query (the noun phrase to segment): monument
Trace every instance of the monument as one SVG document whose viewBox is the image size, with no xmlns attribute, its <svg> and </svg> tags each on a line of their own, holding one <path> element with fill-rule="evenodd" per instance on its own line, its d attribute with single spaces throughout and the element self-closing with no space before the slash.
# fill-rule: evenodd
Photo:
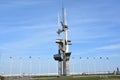
<svg viewBox="0 0 120 80">
<path fill-rule="evenodd" d="M 68 40 L 68 29 L 69 29 L 67 24 L 66 21 L 66 11 L 63 4 L 62 9 L 62 20 L 60 23 L 60 17 L 58 14 L 58 32 L 57 30 L 58 38 L 57 37 L 56 42 L 58 45 L 58 53 L 54 55 L 54 58 L 57 62 L 58 60 L 58 75 L 61 76 L 69 76 L 69 61 L 71 53 L 70 51 L 69 53 L 69 45 L 71 45 L 71 40 Z M 59 28 L 62 27 L 61 29 Z"/>
</svg>

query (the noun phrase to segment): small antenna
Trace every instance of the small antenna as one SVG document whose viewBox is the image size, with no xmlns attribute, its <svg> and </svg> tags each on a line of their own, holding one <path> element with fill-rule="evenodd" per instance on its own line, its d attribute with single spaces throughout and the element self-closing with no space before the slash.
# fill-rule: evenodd
<svg viewBox="0 0 120 80">
<path fill-rule="evenodd" d="M 66 21 L 67 23 L 66 18 L 66 9 L 64 8 L 64 4 L 63 0 L 62 1 L 62 25 L 67 25 L 67 24 Z"/>
<path fill-rule="evenodd" d="M 67 16 L 66 12 L 66 8 L 65 7 L 64 11 L 65 23 L 65 25 L 67 25 L 66 14 Z"/>
<path fill-rule="evenodd" d="M 62 8 L 64 8 L 64 1 L 62 0 Z"/>
<path fill-rule="evenodd" d="M 63 0 L 62 1 L 62 21 L 63 19 L 62 24 L 64 25 L 65 24 L 65 20 L 64 11 L 64 4 Z"/>
<path fill-rule="evenodd" d="M 58 12 L 58 29 L 60 29 L 60 16 Z"/>
</svg>

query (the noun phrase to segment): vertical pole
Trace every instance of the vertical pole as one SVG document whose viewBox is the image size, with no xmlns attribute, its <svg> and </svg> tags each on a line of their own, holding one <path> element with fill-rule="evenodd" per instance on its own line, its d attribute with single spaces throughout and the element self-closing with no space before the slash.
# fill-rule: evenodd
<svg viewBox="0 0 120 80">
<path fill-rule="evenodd" d="M 22 75 L 22 57 L 20 57 L 20 75 Z"/>
<path fill-rule="evenodd" d="M 88 65 L 89 61 L 89 57 L 87 57 L 87 71 L 88 69 L 87 73 L 89 74 L 89 63 Z"/>
<path fill-rule="evenodd" d="M 49 75 L 49 57 L 48 60 L 48 72 L 47 70 L 48 73 L 48 77 Z"/>
<path fill-rule="evenodd" d="M 30 78 L 31 76 L 32 72 L 31 74 L 32 69 L 31 58 L 31 56 L 29 56 L 30 61 L 29 59 L 30 62 L 29 63 L 30 72 L 29 70 Z"/>
<path fill-rule="evenodd" d="M 110 58 L 106 57 L 108 68 L 108 74 L 110 73 L 109 69 L 110 71 L 109 64 L 109 59 Z"/>
<path fill-rule="evenodd" d="M 81 74 L 82 67 L 81 60 L 82 58 L 80 56 L 79 60 L 80 58 L 80 63 L 79 61 L 80 67 L 80 72 L 79 73 Z"/>
<path fill-rule="evenodd" d="M 12 76 L 12 56 L 8 57 L 10 58 L 10 76 Z M 9 77 L 9 80 L 10 80 L 11 77 Z"/>
<path fill-rule="evenodd" d="M 63 75 L 66 76 L 66 62 L 65 57 L 66 47 L 65 43 L 66 39 L 66 32 L 64 28 L 65 23 L 65 19 L 64 10 L 63 0 L 62 1 L 62 22 L 63 34 L 63 42 L 64 40 L 63 45 L 64 50 L 63 55 Z"/>
<path fill-rule="evenodd" d="M 10 76 L 12 76 L 12 56 L 10 56 Z"/>
<path fill-rule="evenodd" d="M 40 70 L 41 72 L 40 67 L 40 57 L 38 57 L 39 61 L 38 65 L 39 63 L 39 76 L 40 74 Z"/>
<path fill-rule="evenodd" d="M 96 74 L 96 63 L 95 65 L 96 61 L 94 56 L 93 60 L 94 58 L 94 63 L 93 61 L 94 67 L 94 74 Z"/>
<path fill-rule="evenodd" d="M 67 35 L 68 31 L 66 28 L 65 33 L 65 54 L 67 54 L 68 51 L 69 53 L 69 47 L 67 43 L 66 45 L 68 38 L 68 33 Z M 66 56 L 65 57 L 65 65 L 66 71 L 65 69 L 66 73 L 65 71 L 67 77 L 69 74 L 69 60 L 66 60 Z"/>
<path fill-rule="evenodd" d="M 22 75 L 22 57 L 20 57 L 20 80 L 22 80 L 22 77 L 21 79 Z"/>
<path fill-rule="evenodd" d="M 102 57 L 100 57 L 100 70 L 102 74 L 102 61 L 101 63 Z"/>
<path fill-rule="evenodd" d="M 64 76 L 68 76 L 69 74 L 69 60 L 66 60 L 67 57 L 66 56 L 67 52 L 69 52 L 68 47 L 67 41 L 68 39 L 67 28 L 68 30 L 66 23 L 66 15 L 65 10 L 63 5 L 62 12 L 63 17 L 62 15 L 63 18 L 62 25 L 63 29 L 63 33 L 64 47 L 64 51 L 65 49 L 63 56 L 63 72 Z"/>
</svg>

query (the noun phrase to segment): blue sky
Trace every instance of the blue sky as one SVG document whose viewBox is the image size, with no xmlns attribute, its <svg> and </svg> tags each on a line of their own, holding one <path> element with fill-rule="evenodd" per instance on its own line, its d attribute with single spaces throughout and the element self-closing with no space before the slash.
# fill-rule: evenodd
<svg viewBox="0 0 120 80">
<path fill-rule="evenodd" d="M 2 0 L 4 1 L 0 1 L 0 48 L 1 60 L 1 64 L 5 64 L 2 67 L 3 71 L 9 69 L 7 66 L 9 65 L 9 56 L 13 56 L 15 61 L 14 60 L 14 64 L 17 64 L 20 56 L 24 57 L 25 61 L 27 57 L 32 56 L 35 58 L 39 56 L 43 58 L 50 58 L 51 62 L 52 63 L 56 65 L 57 64 L 53 59 L 53 54 L 57 53 L 57 45 L 55 42 L 57 35 L 56 31 L 57 29 L 57 21 L 58 11 L 61 15 L 61 0 L 9 0 Z M 72 45 L 70 46 L 70 50 L 72 53 L 72 57 L 79 58 L 80 56 L 85 58 L 86 57 L 94 58 L 93 57 L 99 58 L 101 56 L 105 58 L 105 57 L 109 57 L 111 60 L 110 64 L 116 66 L 112 66 L 112 70 L 113 69 L 117 67 L 120 67 L 120 62 L 119 64 L 120 58 L 120 4 L 119 6 L 120 1 L 118 0 L 68 0 L 64 0 L 65 5 L 67 12 L 67 23 L 69 27 L 69 37 L 72 41 Z M 36 62 L 36 59 L 31 59 L 35 62 Z M 16 70 L 13 71 L 17 72 Z"/>
</svg>

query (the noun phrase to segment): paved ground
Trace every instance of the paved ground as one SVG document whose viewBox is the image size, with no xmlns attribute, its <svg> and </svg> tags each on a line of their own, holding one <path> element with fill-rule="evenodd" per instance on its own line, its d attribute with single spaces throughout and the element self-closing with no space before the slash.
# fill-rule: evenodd
<svg viewBox="0 0 120 80">
<path fill-rule="evenodd" d="M 15 77 L 13 78 L 5 78 L 5 80 L 31 80 L 31 77 Z"/>
</svg>

